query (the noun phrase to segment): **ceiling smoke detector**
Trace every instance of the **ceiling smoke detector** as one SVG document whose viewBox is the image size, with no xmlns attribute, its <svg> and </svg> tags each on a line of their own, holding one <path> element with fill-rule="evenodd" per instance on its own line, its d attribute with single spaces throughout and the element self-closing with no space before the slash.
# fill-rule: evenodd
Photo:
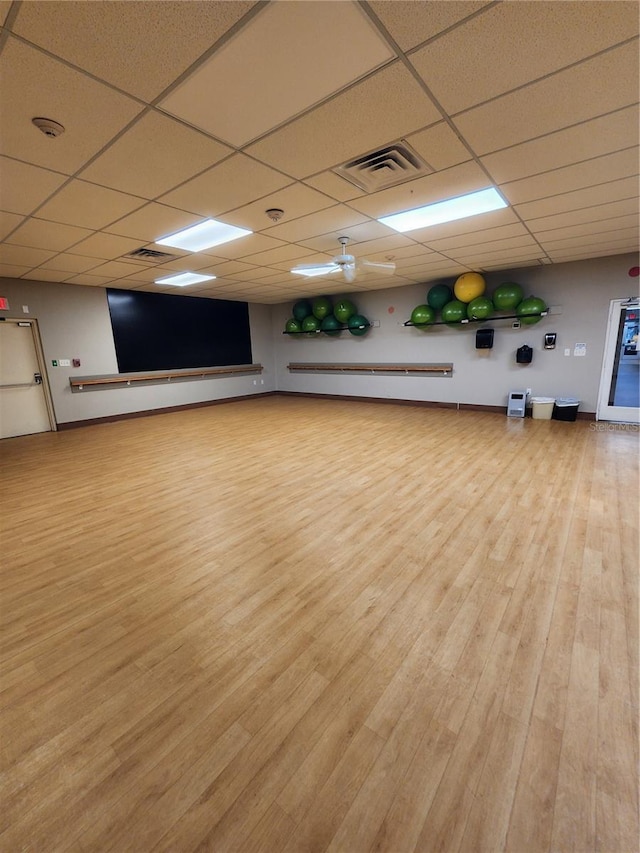
<svg viewBox="0 0 640 853">
<path fill-rule="evenodd" d="M 65 130 L 64 126 L 63 126 L 57 122 L 47 118 L 41 117 L 36 117 L 32 119 L 32 123 L 45 135 L 50 138 L 55 138 L 61 135 Z"/>
<path fill-rule="evenodd" d="M 278 222 L 284 215 L 284 210 L 276 208 L 272 208 L 265 211 L 265 212 L 269 219 L 274 222 Z"/>
</svg>

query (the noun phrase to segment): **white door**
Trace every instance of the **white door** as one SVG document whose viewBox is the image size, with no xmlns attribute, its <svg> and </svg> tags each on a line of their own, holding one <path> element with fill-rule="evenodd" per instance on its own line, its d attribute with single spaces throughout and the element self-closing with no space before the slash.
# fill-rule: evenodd
<svg viewBox="0 0 640 853">
<path fill-rule="evenodd" d="M 640 346 L 638 334 L 640 311 L 639 299 L 620 300 L 611 301 L 597 408 L 597 419 L 611 421 L 631 423 L 640 423 Z"/>
<path fill-rule="evenodd" d="M 6 320 L 0 323 L 0 438 L 4 438 L 46 431 L 50 431 L 52 428 L 34 336 L 34 328 L 32 323 Z"/>
</svg>

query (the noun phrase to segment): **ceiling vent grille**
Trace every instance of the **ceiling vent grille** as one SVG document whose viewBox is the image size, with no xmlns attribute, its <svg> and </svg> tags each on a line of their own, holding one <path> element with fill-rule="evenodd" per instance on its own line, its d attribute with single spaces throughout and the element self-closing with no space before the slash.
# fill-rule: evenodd
<svg viewBox="0 0 640 853">
<path fill-rule="evenodd" d="M 133 260 L 148 263 L 155 263 L 160 264 L 167 261 L 174 260 L 180 257 L 180 256 L 155 250 L 144 248 L 143 247 L 132 251 L 122 256 L 123 259 Z"/>
<path fill-rule="evenodd" d="M 433 170 L 422 161 L 406 142 L 392 144 L 381 149 L 377 149 L 337 167 L 334 172 L 361 189 L 370 193 L 406 182 L 425 175 L 432 174 Z"/>
</svg>

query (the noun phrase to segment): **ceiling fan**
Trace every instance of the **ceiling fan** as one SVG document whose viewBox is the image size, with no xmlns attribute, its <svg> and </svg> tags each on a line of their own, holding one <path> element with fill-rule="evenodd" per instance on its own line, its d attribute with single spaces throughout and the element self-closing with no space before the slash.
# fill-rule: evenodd
<svg viewBox="0 0 640 853">
<path fill-rule="evenodd" d="M 396 263 L 381 263 L 355 258 L 355 256 L 346 252 L 346 247 L 350 238 L 343 236 L 337 239 L 342 248 L 341 253 L 325 264 L 309 264 L 299 265 L 291 269 L 291 273 L 308 276 L 322 276 L 341 271 L 345 280 L 350 283 L 354 281 L 359 271 L 371 270 L 380 273 L 395 273 Z"/>
</svg>

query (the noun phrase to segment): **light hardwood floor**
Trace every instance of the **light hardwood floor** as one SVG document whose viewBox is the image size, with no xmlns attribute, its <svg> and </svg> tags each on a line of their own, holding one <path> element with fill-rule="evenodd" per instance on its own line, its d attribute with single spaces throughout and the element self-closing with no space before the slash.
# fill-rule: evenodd
<svg viewBox="0 0 640 853">
<path fill-rule="evenodd" d="M 632 853 L 638 848 L 638 433 L 591 424 L 508 419 L 500 415 L 393 405 L 275 397 L 4 441 L 2 445 L 2 797 L 0 851 L 151 851 L 407 853 L 411 851 Z"/>
</svg>

